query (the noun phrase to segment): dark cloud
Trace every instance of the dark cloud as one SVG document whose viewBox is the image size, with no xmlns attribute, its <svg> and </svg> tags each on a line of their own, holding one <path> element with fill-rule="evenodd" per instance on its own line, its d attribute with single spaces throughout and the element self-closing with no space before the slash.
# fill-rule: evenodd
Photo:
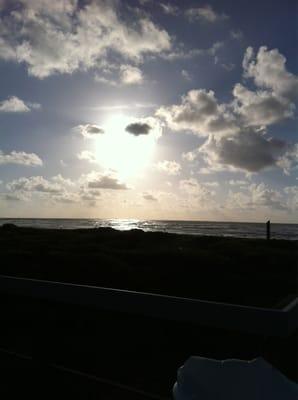
<svg viewBox="0 0 298 400">
<path fill-rule="evenodd" d="M 136 136 L 143 135 L 147 135 L 151 129 L 152 129 L 150 125 L 146 123 L 136 122 L 137 123 L 132 123 L 128 125 L 125 129 L 128 132 Z"/>
<path fill-rule="evenodd" d="M 120 182 L 116 177 L 105 175 L 101 175 L 88 182 L 88 188 L 93 189 L 104 189 L 121 190 L 125 190 L 129 189 L 126 184 Z"/>
<path fill-rule="evenodd" d="M 143 196 L 144 199 L 150 201 L 158 201 L 157 198 L 152 195 L 153 194 L 148 193 L 144 193 Z"/>
<path fill-rule="evenodd" d="M 97 125 L 91 124 L 87 124 L 85 125 L 80 125 L 76 127 L 84 137 L 89 138 L 95 137 L 95 136 L 100 134 L 104 134 L 104 130 L 100 127 Z"/>
<path fill-rule="evenodd" d="M 200 149 L 200 152 L 204 154 L 209 165 L 214 165 L 219 164 L 241 169 L 251 172 L 256 172 L 270 166 L 276 165 L 281 157 L 289 150 L 288 145 L 285 141 L 271 138 L 267 139 L 258 133 L 253 131 L 249 131 L 236 135 L 219 137 L 211 136 Z"/>
</svg>

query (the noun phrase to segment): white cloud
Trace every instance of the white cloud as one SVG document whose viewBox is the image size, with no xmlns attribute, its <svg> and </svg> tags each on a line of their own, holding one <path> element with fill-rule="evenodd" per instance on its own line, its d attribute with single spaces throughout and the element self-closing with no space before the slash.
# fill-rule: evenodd
<svg viewBox="0 0 298 400">
<path fill-rule="evenodd" d="M 99 106 L 91 107 L 92 110 L 105 111 L 129 110 L 140 109 L 151 109 L 156 107 L 156 104 L 150 103 L 127 103 L 123 104 L 103 105 Z"/>
<path fill-rule="evenodd" d="M 68 187 L 73 187 L 75 184 L 71 179 L 65 178 L 60 174 L 57 175 L 52 177 L 52 181 L 58 183 L 60 186 L 65 187 L 70 186 Z"/>
<path fill-rule="evenodd" d="M 215 11 L 210 5 L 204 5 L 206 6 L 192 8 L 188 9 L 185 14 L 189 19 L 190 21 L 199 20 L 211 23 L 214 23 L 218 21 L 227 19 L 229 18 L 226 14 L 222 13 L 220 14 Z"/>
<path fill-rule="evenodd" d="M 196 179 L 192 178 L 188 178 L 190 179 L 181 180 L 179 183 L 179 188 L 181 193 L 185 195 L 189 196 L 202 207 L 210 206 L 212 204 L 215 193 L 214 190 L 212 190 L 208 188 L 203 184 L 199 183 Z"/>
<path fill-rule="evenodd" d="M 11 153 L 5 154 L 0 150 L 0 165 L 3 164 L 15 164 L 27 166 L 39 166 L 43 165 L 43 163 L 39 156 L 34 153 L 30 153 L 13 151 Z"/>
<path fill-rule="evenodd" d="M 237 83 L 234 88 L 233 93 L 235 100 L 234 106 L 235 112 L 240 114 L 243 119 L 244 124 L 247 126 L 267 126 L 276 123 L 285 119 L 293 117 L 295 109 L 294 104 L 287 99 L 279 96 L 277 94 L 266 91 L 260 91 L 254 92 Z"/>
<path fill-rule="evenodd" d="M 182 158 L 187 161 L 190 162 L 192 162 L 196 159 L 198 154 L 198 150 L 196 149 L 197 150 L 182 153 Z"/>
<path fill-rule="evenodd" d="M 180 104 L 161 107 L 156 111 L 156 115 L 164 120 L 170 129 L 178 131 L 185 130 L 199 136 L 207 137 L 205 143 L 199 148 L 182 155 L 185 160 L 192 161 L 201 156 L 207 164 L 206 170 L 212 171 L 228 169 L 255 172 L 270 167 L 277 166 L 283 169 L 285 173 L 289 174 L 291 169 L 298 164 L 298 145 L 289 143 L 281 139 L 267 137 L 267 127 L 289 118 L 293 118 L 296 109 L 292 100 L 295 96 L 298 78 L 285 69 L 285 58 L 276 50 L 268 51 L 266 47 L 261 47 L 255 61 L 252 47 L 248 48 L 244 56 L 243 65 L 245 76 L 252 78 L 257 86 L 256 90 L 251 90 L 239 83 L 234 86 L 232 102 L 219 104 L 213 91 L 207 91 L 203 89 L 190 90 L 182 99 Z"/>
<path fill-rule="evenodd" d="M 294 211 L 298 210 L 298 187 L 297 185 L 295 186 L 284 187 L 284 191 L 288 196 L 287 203 L 288 207 Z"/>
<path fill-rule="evenodd" d="M 291 171 L 293 168 L 297 168 L 298 164 L 298 145 L 297 143 L 295 144 L 289 144 L 288 143 L 286 152 L 277 160 L 277 165 L 281 168 L 282 168 L 284 172 L 286 175 L 290 175 Z"/>
<path fill-rule="evenodd" d="M 186 80 L 189 81 L 193 80 L 192 79 L 191 76 L 188 71 L 183 69 L 181 72 L 182 77 Z"/>
<path fill-rule="evenodd" d="M 0 104 L 0 112 L 13 113 L 24 112 L 28 112 L 32 110 L 33 109 L 38 109 L 40 108 L 40 104 L 36 103 L 25 102 L 17 97 L 16 96 L 12 96 L 5 100 L 1 101 Z"/>
<path fill-rule="evenodd" d="M 172 4 L 168 3 L 160 3 L 160 6 L 165 14 L 169 15 L 176 16 L 179 14 L 179 8 L 176 6 Z"/>
<path fill-rule="evenodd" d="M 204 182 L 204 185 L 208 187 L 218 187 L 219 185 L 217 181 L 212 181 L 214 182 Z"/>
<path fill-rule="evenodd" d="M 182 101 L 180 105 L 174 105 L 167 107 L 161 107 L 156 111 L 156 115 L 164 119 L 170 128 L 174 130 L 188 130 L 200 136 L 207 136 L 211 133 L 215 132 L 224 134 L 229 133 L 234 133 L 239 129 L 233 116 L 224 105 L 219 105 L 213 91 L 207 91 L 203 88 L 198 90 L 192 90 L 182 97 Z"/>
<path fill-rule="evenodd" d="M 77 70 L 86 70 L 92 68 L 99 69 L 109 63 L 110 49 L 122 59 L 141 62 L 145 54 L 158 54 L 170 49 L 171 41 L 168 33 L 153 23 L 148 16 L 138 15 L 137 11 L 129 17 L 126 13 L 121 14 L 121 9 L 118 2 L 101 0 L 80 4 L 75 1 L 69 0 L 34 1 L 20 0 L 18 6 L 12 11 L 9 7 L 3 16 L 0 37 L 0 54 L 2 59 L 26 64 L 29 74 L 39 78 L 43 78 L 56 73 L 71 73 Z M 134 13 L 131 8 L 130 14 Z M 135 19 L 134 24 L 131 19 Z"/>
<path fill-rule="evenodd" d="M 41 176 L 33 176 L 28 178 L 23 177 L 15 180 L 7 184 L 7 188 L 12 191 L 38 192 L 47 193 L 59 193 L 63 191 L 63 189 L 60 183 L 52 182 L 48 180 Z"/>
<path fill-rule="evenodd" d="M 78 154 L 78 158 L 79 160 L 83 160 L 87 161 L 91 163 L 96 163 L 97 161 L 95 156 L 92 152 L 87 150 L 83 150 Z"/>
<path fill-rule="evenodd" d="M 243 62 L 244 76 L 247 77 L 253 78 L 255 83 L 258 87 L 262 87 L 270 89 L 277 95 L 288 99 L 292 99 L 298 97 L 298 77 L 286 70 L 286 58 L 276 49 L 268 50 L 267 46 L 261 46 L 255 58 L 253 47 L 248 47 L 245 54 Z"/>
<path fill-rule="evenodd" d="M 120 68 L 120 82 L 126 85 L 131 85 L 140 84 L 142 83 L 144 78 L 143 77 L 142 71 L 137 67 L 136 67 L 129 65 L 122 65 Z"/>
<path fill-rule="evenodd" d="M 94 78 L 96 82 L 102 83 L 103 84 L 112 86 L 116 86 L 120 84 L 117 80 L 115 80 L 112 78 L 108 78 L 104 76 L 97 73 L 96 73 Z"/>
<path fill-rule="evenodd" d="M 6 201 L 28 200 L 36 195 L 46 201 L 69 204 L 83 202 L 91 206 L 94 206 L 101 195 L 100 191 L 95 188 L 89 188 L 87 184 L 100 175 L 94 171 L 89 174 L 83 175 L 77 180 L 74 181 L 59 174 L 48 179 L 41 176 L 33 176 L 28 178 L 22 177 L 9 182 L 6 186 L 9 192 L 2 196 L 0 195 Z"/>
<path fill-rule="evenodd" d="M 220 41 L 215 41 L 211 47 L 207 48 L 194 48 L 188 49 L 182 44 L 176 45 L 176 47 L 172 50 L 161 54 L 161 58 L 169 61 L 173 61 L 181 59 L 187 60 L 188 59 L 192 59 L 196 57 L 205 56 L 210 56 L 214 58 L 214 62 L 217 63 L 218 59 L 218 55 L 217 54 L 220 49 L 224 47 L 224 42 Z"/>
<path fill-rule="evenodd" d="M 229 179 L 228 183 L 233 186 L 236 186 L 247 185 L 249 182 L 245 180 L 232 180 L 234 179 L 230 180 Z"/>
<path fill-rule="evenodd" d="M 260 208 L 281 210 L 282 212 L 288 208 L 285 200 L 282 193 L 269 187 L 263 183 L 258 184 L 251 184 L 245 192 L 234 192 L 230 191 L 226 203 L 226 207 L 234 209 L 237 208 L 249 210 L 259 210 Z"/>
<path fill-rule="evenodd" d="M 181 165 L 175 161 L 163 160 L 165 161 L 161 161 L 156 164 L 157 169 L 168 174 L 169 175 L 176 175 L 180 174 L 181 170 Z"/>
</svg>

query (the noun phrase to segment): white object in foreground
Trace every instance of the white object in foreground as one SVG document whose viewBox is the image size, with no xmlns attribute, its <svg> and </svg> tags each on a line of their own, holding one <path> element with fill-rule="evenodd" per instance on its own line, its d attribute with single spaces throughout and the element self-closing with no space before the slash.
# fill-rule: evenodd
<svg viewBox="0 0 298 400">
<path fill-rule="evenodd" d="M 251 361 L 245 361 L 233 359 L 220 361 L 211 359 L 193 356 L 189 358 L 183 366 L 178 370 L 177 379 L 173 389 L 174 399 L 177 400 L 298 400 L 298 388 L 297 384 L 289 380 L 270 364 L 266 362 L 263 358 L 258 358 Z"/>
</svg>

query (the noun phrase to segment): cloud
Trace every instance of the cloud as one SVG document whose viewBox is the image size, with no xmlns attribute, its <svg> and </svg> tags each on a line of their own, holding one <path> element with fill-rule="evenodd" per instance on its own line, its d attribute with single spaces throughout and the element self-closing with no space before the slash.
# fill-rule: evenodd
<svg viewBox="0 0 298 400">
<path fill-rule="evenodd" d="M 130 65 L 121 65 L 120 70 L 120 81 L 122 84 L 129 85 L 141 84 L 142 83 L 144 79 L 142 71 L 137 67 Z"/>
<path fill-rule="evenodd" d="M 192 8 L 188 9 L 185 13 L 185 14 L 191 22 L 192 21 L 198 20 L 203 21 L 210 23 L 214 23 L 221 20 L 225 20 L 229 18 L 226 14 L 222 13 L 220 14 L 214 11 L 212 7 L 209 5 L 204 5 L 206 6 Z"/>
<path fill-rule="evenodd" d="M 74 181 L 59 174 L 48 179 L 41 176 L 33 176 L 28 178 L 22 177 L 9 182 L 6 186 L 9 192 L 0 196 L 5 200 L 9 201 L 28 200 L 32 196 L 37 195 L 46 201 L 57 203 L 71 204 L 83 202 L 91 206 L 96 205 L 96 202 L 101 195 L 100 191 L 95 188 L 89 188 L 87 177 L 92 183 L 92 179 L 98 178 L 99 174 L 96 172 L 91 172 L 90 174 L 81 176 L 78 180 Z"/>
<path fill-rule="evenodd" d="M 235 69 L 235 64 L 233 63 L 222 63 L 221 66 L 223 68 L 227 71 L 229 72 Z"/>
<path fill-rule="evenodd" d="M 81 200 L 80 196 L 77 193 L 73 192 L 65 191 L 64 189 L 64 191 L 57 193 L 52 193 L 50 200 L 56 202 L 54 203 L 72 204 L 80 202 Z"/>
<path fill-rule="evenodd" d="M 241 30 L 231 30 L 230 33 L 231 40 L 232 39 L 240 41 L 243 37 L 243 34 Z"/>
<path fill-rule="evenodd" d="M 217 63 L 218 59 L 217 53 L 220 49 L 224 47 L 224 42 L 220 41 L 216 41 L 218 42 L 214 42 L 212 46 L 208 48 L 194 48 L 188 49 L 182 44 L 177 45 L 175 48 L 170 51 L 162 53 L 160 56 L 162 58 L 169 61 L 173 61 L 181 59 L 185 60 L 192 59 L 196 57 L 205 56 L 210 56 L 214 58 L 215 63 Z"/>
<path fill-rule="evenodd" d="M 249 182 L 245 180 L 232 180 L 234 179 L 230 180 L 229 179 L 228 183 L 233 186 L 236 186 L 247 185 Z"/>
<path fill-rule="evenodd" d="M 150 103 L 134 103 L 128 104 L 126 103 L 124 104 L 104 105 L 92 107 L 89 107 L 93 110 L 104 111 L 110 111 L 125 110 L 144 109 L 149 109 L 156 108 L 156 104 Z"/>
<path fill-rule="evenodd" d="M 196 149 L 197 150 L 182 153 L 182 158 L 187 161 L 190 162 L 192 162 L 197 158 L 198 154 L 198 150 Z"/>
<path fill-rule="evenodd" d="M 239 114 L 243 119 L 244 126 L 267 126 L 276 123 L 285 119 L 293 117 L 295 109 L 294 104 L 287 99 L 279 96 L 277 94 L 266 91 L 260 91 L 254 92 L 246 88 L 239 83 L 234 86 L 233 94 L 235 99 L 234 108 L 235 112 Z"/>
<path fill-rule="evenodd" d="M 28 199 L 23 195 L 20 193 L 0 193 L 0 199 L 9 202 L 15 202 L 24 201 Z"/>
<path fill-rule="evenodd" d="M 288 143 L 286 152 L 277 160 L 277 165 L 281 168 L 282 168 L 284 172 L 286 175 L 290 175 L 290 173 L 293 168 L 297 168 L 298 164 L 298 145 L 297 143 L 295 144 L 289 144 Z"/>
<path fill-rule="evenodd" d="M 132 123 L 126 126 L 125 130 L 130 133 L 136 136 L 149 134 L 150 130 L 152 129 L 150 125 L 148 123 L 138 122 L 134 122 L 136 123 Z"/>
<path fill-rule="evenodd" d="M 66 187 L 66 186 L 73 187 L 75 184 L 71 179 L 65 178 L 60 174 L 57 175 L 52 177 L 52 181 L 57 183 L 61 186 Z"/>
<path fill-rule="evenodd" d="M 191 76 L 188 71 L 187 71 L 183 69 L 181 72 L 182 77 L 186 80 L 189 81 L 193 80 L 192 79 Z"/>
<path fill-rule="evenodd" d="M 87 161 L 91 163 L 96 163 L 97 161 L 95 156 L 92 152 L 87 150 L 83 150 L 78 154 L 78 158 L 79 160 L 83 160 Z"/>
<path fill-rule="evenodd" d="M 271 138 L 268 139 L 256 132 L 252 131 L 247 131 L 237 135 L 231 136 L 216 137 L 215 135 L 211 135 L 205 143 L 200 148 L 199 152 L 204 156 L 205 160 L 210 167 L 218 170 L 225 169 L 238 169 L 251 172 L 256 172 L 268 167 L 276 165 L 280 159 L 287 151 L 289 146 L 285 141 Z"/>
<path fill-rule="evenodd" d="M 286 58 L 276 49 L 268 50 L 267 46 L 261 46 L 256 56 L 252 47 L 248 47 L 243 60 L 244 76 L 249 78 L 253 78 L 256 86 L 266 88 L 272 90 L 277 95 L 289 99 L 297 98 L 298 94 L 298 77 L 286 70 Z"/>
<path fill-rule="evenodd" d="M 261 208 L 277 209 L 283 211 L 288 208 L 285 200 L 280 192 L 269 187 L 263 183 L 258 184 L 252 184 L 248 186 L 246 192 L 229 192 L 228 197 L 226 203 L 226 208 L 237 208 L 251 210 L 257 210 Z"/>
<path fill-rule="evenodd" d="M 121 59 L 130 60 L 134 62 L 142 62 L 145 54 L 159 54 L 171 48 L 171 40 L 168 33 L 154 24 L 148 16 L 139 14 L 131 8 L 129 14 L 125 12 L 125 6 L 116 1 L 95 0 L 80 4 L 76 1 L 68 0 L 35 1 L 31 0 L 16 0 L 11 3 L 16 7 L 7 7 L 1 18 L 0 47 L 0 57 L 5 60 L 25 64 L 29 74 L 41 79 L 56 73 L 72 73 L 78 70 L 87 70 L 93 68 L 100 70 L 110 63 L 111 52 Z"/>
<path fill-rule="evenodd" d="M 208 187 L 217 187 L 219 186 L 218 182 L 214 181 L 212 182 L 204 182 L 204 185 Z"/>
<path fill-rule="evenodd" d="M 169 15 L 176 16 L 179 14 L 179 8 L 176 6 L 169 3 L 161 3 L 159 4 L 165 14 Z"/>
<path fill-rule="evenodd" d="M 84 201 L 90 202 L 93 204 L 96 202 L 101 195 L 101 193 L 99 190 L 95 189 L 93 189 L 83 188 L 80 193 L 80 198 Z"/>
<path fill-rule="evenodd" d="M 22 100 L 15 96 L 11 96 L 6 100 L 1 101 L 0 104 L 0 112 L 11 113 L 16 113 L 29 112 L 33 109 L 38 109 L 41 107 L 40 104 L 36 103 L 32 103 L 28 102 L 26 103 Z"/>
<path fill-rule="evenodd" d="M 190 179 L 181 180 L 179 183 L 179 188 L 182 193 L 190 197 L 197 203 L 202 207 L 211 205 L 213 198 L 215 194 L 215 191 L 208 188 L 193 178 L 188 178 Z"/>
<path fill-rule="evenodd" d="M 41 176 L 33 176 L 28 178 L 23 177 L 15 180 L 7 184 L 7 188 L 12 191 L 20 191 L 50 193 L 58 193 L 62 192 L 63 188 L 59 183 L 51 182 L 43 177 Z"/>
<path fill-rule="evenodd" d="M 239 82 L 235 85 L 232 93 L 233 97 L 230 102 L 219 104 L 214 92 L 203 89 L 193 89 L 182 97 L 180 104 L 161 107 L 156 111 L 156 116 L 164 120 L 169 128 L 176 131 L 184 130 L 202 137 L 207 137 L 205 143 L 199 148 L 187 153 L 183 153 L 183 158 L 189 161 L 193 161 L 201 155 L 209 167 L 204 167 L 206 171 L 225 170 L 241 170 L 249 172 L 255 172 L 274 166 L 280 167 L 287 175 L 298 163 L 298 145 L 276 138 L 268 137 L 267 130 L 269 126 L 294 117 L 296 108 L 293 102 L 297 88 L 298 77 L 287 71 L 285 67 L 285 58 L 276 50 L 269 51 L 266 47 L 261 47 L 255 60 L 253 49 L 249 47 L 245 53 L 243 61 L 244 74 L 246 78 L 253 78 L 256 88 L 252 91 Z"/>
<path fill-rule="evenodd" d="M 177 175 L 180 173 L 181 169 L 181 165 L 175 161 L 171 161 L 166 160 L 162 161 L 161 161 L 156 164 L 157 169 L 168 174 L 169 175 Z"/>
<path fill-rule="evenodd" d="M 81 135 L 85 137 L 86 138 L 94 138 L 98 135 L 104 134 L 104 129 L 94 124 L 87 124 L 85 125 L 79 125 L 74 128 L 74 129 L 79 131 Z"/>
<path fill-rule="evenodd" d="M 90 189 L 102 189 L 121 190 L 128 190 L 129 188 L 126 184 L 119 181 L 117 177 L 113 174 L 103 173 L 96 173 L 92 175 L 91 174 L 90 179 L 87 183 L 87 187 Z"/>
<path fill-rule="evenodd" d="M 157 202 L 158 200 L 155 196 L 149 193 L 145 192 L 144 194 L 143 192 L 143 198 L 148 201 L 152 201 Z"/>
<path fill-rule="evenodd" d="M 190 90 L 182 99 L 181 104 L 172 106 L 159 108 L 156 112 L 157 116 L 164 119 L 169 127 L 174 130 L 188 130 L 200 136 L 207 136 L 213 132 L 222 133 L 235 133 L 238 129 L 235 118 L 224 105 L 219 105 L 213 91 L 207 91 L 204 89 Z"/>
<path fill-rule="evenodd" d="M 34 153 L 30 153 L 13 151 L 8 154 L 4 154 L 0 149 L 0 165 L 7 164 L 14 164 L 28 166 L 41 166 L 44 164 L 43 163 L 39 156 Z"/>
<path fill-rule="evenodd" d="M 287 202 L 288 208 L 294 211 L 298 210 L 298 186 L 296 185 L 292 185 L 294 186 L 289 186 L 284 188 L 284 192 L 288 195 Z"/>
</svg>

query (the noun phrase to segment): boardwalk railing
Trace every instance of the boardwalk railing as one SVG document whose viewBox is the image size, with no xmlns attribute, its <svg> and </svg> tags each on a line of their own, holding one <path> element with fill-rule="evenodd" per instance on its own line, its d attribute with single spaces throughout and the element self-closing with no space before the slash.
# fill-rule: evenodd
<svg viewBox="0 0 298 400">
<path fill-rule="evenodd" d="M 282 309 L 274 309 L 253 307 L 170 296 L 100 287 L 31 279 L 0 275 L 0 292 L 12 295 L 28 296 L 32 298 L 49 300 L 76 305 L 91 306 L 100 309 L 136 314 L 175 321 L 194 323 L 200 325 L 272 336 L 287 336 L 297 329 L 298 325 L 297 315 L 298 311 L 298 299 L 296 298 L 290 302 Z"/>
</svg>

